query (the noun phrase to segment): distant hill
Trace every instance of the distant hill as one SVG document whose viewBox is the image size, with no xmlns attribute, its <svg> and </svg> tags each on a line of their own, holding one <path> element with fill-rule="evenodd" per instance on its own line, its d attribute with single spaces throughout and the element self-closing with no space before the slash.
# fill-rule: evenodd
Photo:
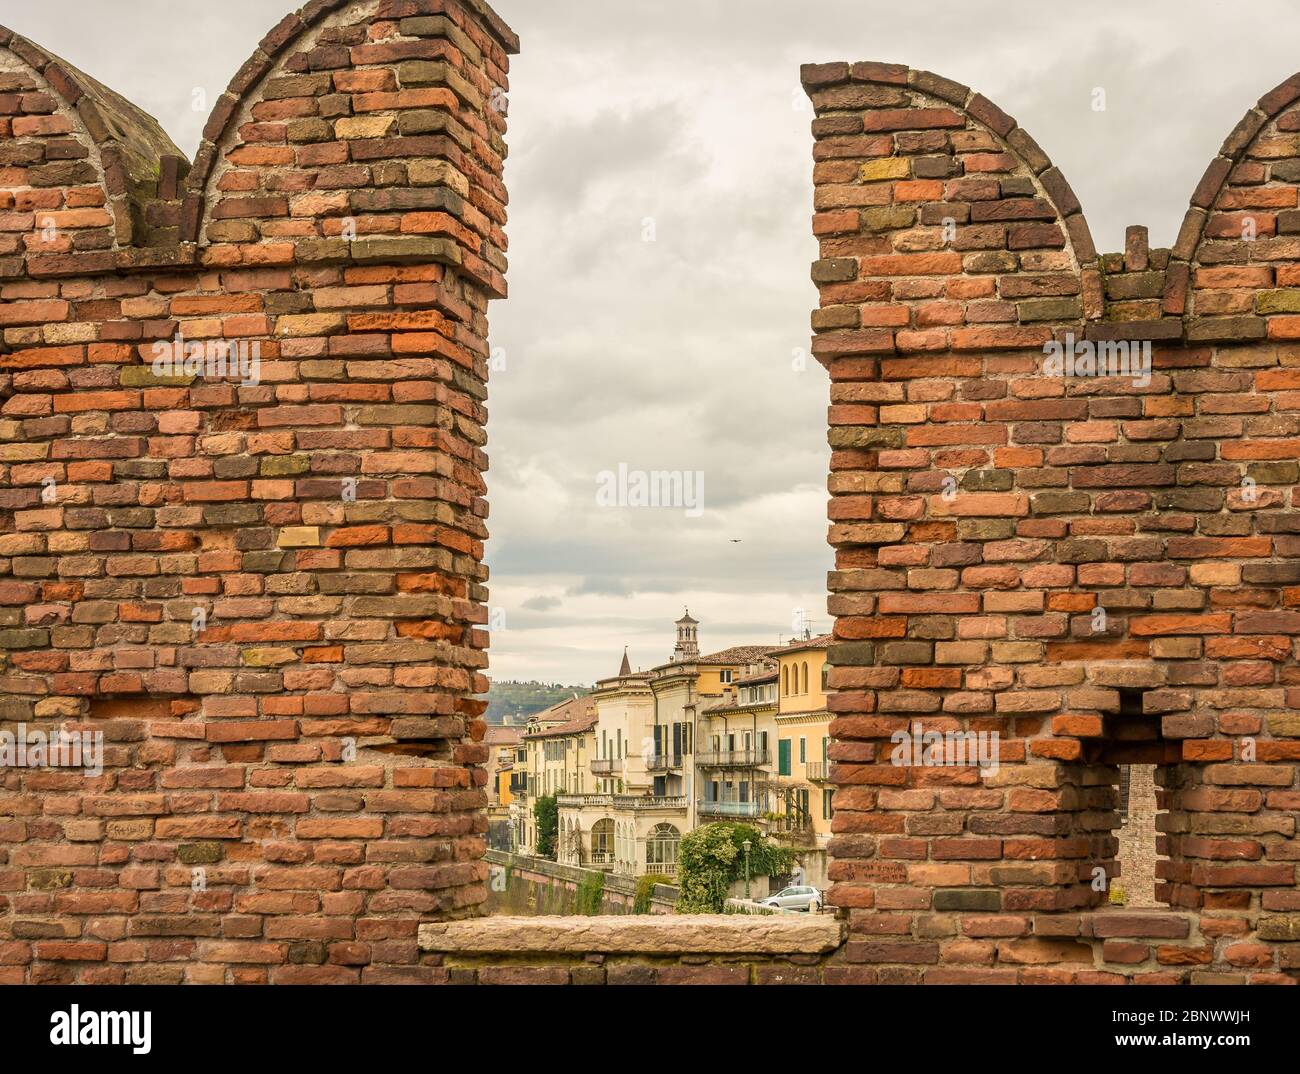
<svg viewBox="0 0 1300 1074">
<path fill-rule="evenodd" d="M 592 691 L 590 687 L 570 686 L 554 683 L 503 681 L 492 683 L 488 692 L 489 707 L 484 718 L 490 723 L 499 724 L 507 714 L 515 718 L 516 724 L 522 724 L 530 714 L 571 698 L 575 695 L 584 696 Z"/>
</svg>

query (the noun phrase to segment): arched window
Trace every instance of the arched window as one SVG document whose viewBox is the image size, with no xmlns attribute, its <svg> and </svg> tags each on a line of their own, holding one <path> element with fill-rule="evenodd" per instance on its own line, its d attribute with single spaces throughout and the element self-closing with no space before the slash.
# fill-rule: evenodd
<svg viewBox="0 0 1300 1074">
<path fill-rule="evenodd" d="M 646 873 L 657 873 L 668 876 L 674 876 L 676 872 L 677 853 L 681 836 L 677 828 L 670 824 L 662 823 L 654 828 L 646 842 Z"/>
<path fill-rule="evenodd" d="M 809 667 L 806 661 L 802 665 L 802 688 L 801 693 L 805 694 L 809 693 Z"/>
<path fill-rule="evenodd" d="M 782 695 L 789 695 L 790 691 L 789 686 L 789 667 L 783 667 L 782 669 L 781 688 Z"/>
<path fill-rule="evenodd" d="M 612 864 L 615 859 L 615 842 L 616 838 L 615 823 L 612 818 L 604 818 L 594 823 L 591 832 L 591 863 L 597 865 Z"/>
</svg>

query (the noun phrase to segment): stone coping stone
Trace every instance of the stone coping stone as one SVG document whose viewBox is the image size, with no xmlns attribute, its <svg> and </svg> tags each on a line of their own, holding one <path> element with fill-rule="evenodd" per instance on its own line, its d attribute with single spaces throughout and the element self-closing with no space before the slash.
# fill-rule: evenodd
<svg viewBox="0 0 1300 1074">
<path fill-rule="evenodd" d="M 418 933 L 420 949 L 432 952 L 470 954 L 635 954 L 658 955 L 693 954 L 825 954 L 837 949 L 843 941 L 843 924 L 830 916 L 678 915 L 491 917 L 421 924 Z"/>
</svg>

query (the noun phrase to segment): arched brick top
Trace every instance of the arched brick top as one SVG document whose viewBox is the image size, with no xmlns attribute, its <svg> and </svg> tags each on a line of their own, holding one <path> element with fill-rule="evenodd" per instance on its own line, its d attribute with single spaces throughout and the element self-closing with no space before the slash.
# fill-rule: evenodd
<svg viewBox="0 0 1300 1074">
<path fill-rule="evenodd" d="M 505 191 L 501 180 L 506 56 L 518 50 L 517 38 L 480 2 L 462 6 L 442 0 L 380 0 L 379 4 L 318 0 L 278 23 L 234 77 L 209 118 L 191 176 L 182 216 L 182 238 L 209 247 L 203 258 L 207 264 L 306 262 L 436 262 L 453 265 L 498 296 L 504 295 Z"/>
<path fill-rule="evenodd" d="M 504 295 L 504 186 L 500 174 L 507 56 L 518 52 L 518 37 L 480 0 L 315 0 L 285 18 L 265 36 L 213 107 L 193 168 L 154 119 L 118 94 L 26 39 L 0 26 L 0 46 L 28 76 L 14 82 L 12 111 L 0 109 L 0 123 L 13 115 L 30 133 L 23 144 L 36 146 L 35 136 L 80 142 L 87 150 L 82 168 L 63 151 L 53 160 L 77 187 L 100 186 L 103 197 L 74 193 L 74 205 L 38 206 L 79 215 L 54 218 L 59 237 L 11 251 L 0 247 L 0 279 L 203 263 L 215 265 L 303 262 L 435 262 L 453 265 L 497 296 Z M 248 164 L 283 182 L 283 169 L 298 170 L 298 189 L 278 189 L 240 207 L 238 183 L 222 192 L 220 181 L 233 168 L 244 172 Z M 206 227 L 215 212 L 218 219 L 255 220 L 255 244 L 280 248 L 232 258 L 230 251 L 198 253 L 203 245 L 247 245 L 234 226 L 215 238 Z M 256 111 L 273 99 L 287 105 L 271 122 L 260 122 Z M 356 220 L 357 244 L 339 239 L 342 219 Z M 347 191 L 371 185 L 390 194 L 348 196 Z M 44 108 L 55 97 L 54 110 L 21 114 L 19 107 Z M 328 193 L 320 194 L 321 171 L 327 171 Z M 290 194 L 313 195 L 289 206 Z M 312 99 L 323 103 L 313 111 L 301 106 Z M 427 187 L 396 195 L 395 187 Z M 299 227 L 267 226 L 296 220 Z"/>
<path fill-rule="evenodd" d="M 1300 74 L 1295 74 L 1264 95 L 1233 129 L 1195 189 L 1173 253 L 1189 262 L 1192 274 L 1187 339 L 1196 341 L 1296 340 L 1300 333 L 1300 245 L 1300 91 Z"/>
<path fill-rule="evenodd" d="M 177 236 L 174 207 L 169 213 L 165 203 L 175 201 L 177 181 L 187 167 L 183 157 L 153 118 L 97 81 L 13 31 L 0 26 L 0 134 L 6 136 L 0 150 L 0 166 L 6 192 L 0 211 L 18 213 L 20 223 L 31 217 L 29 230 L 6 229 L 6 245 L 0 245 L 0 278 L 65 275 L 110 269 L 129 263 L 127 248 L 174 246 Z"/>
<path fill-rule="evenodd" d="M 845 295 L 862 304 L 862 324 L 819 335 L 818 355 L 1037 347 L 1051 339 L 1054 331 L 1100 318 L 1102 309 L 1098 259 L 1085 218 L 1067 181 L 1029 134 L 996 105 L 968 87 L 929 72 L 883 63 L 805 65 L 801 75 L 814 104 L 819 215 L 814 227 L 823 239 L 823 259 L 816 268 L 819 283 L 841 281 Z"/>
<path fill-rule="evenodd" d="M 823 310 L 816 349 L 823 359 L 856 354 L 1031 348 L 1069 332 L 1092 339 L 1201 343 L 1300 339 L 1300 75 L 1293 76 L 1262 97 L 1234 128 L 1197 187 L 1173 249 L 1148 249 L 1145 227 L 1129 228 L 1124 253 L 1097 255 L 1079 202 L 1061 173 L 1017 122 L 981 94 L 942 76 L 895 64 L 869 63 L 805 65 L 803 78 L 817 111 L 818 222 L 824 252 L 815 270 L 819 283 L 837 283 L 862 309 L 861 324 L 832 324 Z M 951 243 L 943 240 L 943 221 L 950 220 Z M 1050 264 L 1053 251 L 1069 264 Z"/>
</svg>

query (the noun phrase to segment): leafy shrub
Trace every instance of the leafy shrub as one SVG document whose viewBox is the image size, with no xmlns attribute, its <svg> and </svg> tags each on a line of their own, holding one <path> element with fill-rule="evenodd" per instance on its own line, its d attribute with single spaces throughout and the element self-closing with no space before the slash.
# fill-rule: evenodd
<svg viewBox="0 0 1300 1074">
<path fill-rule="evenodd" d="M 678 867 L 679 897 L 676 910 L 681 913 L 722 913 L 728 889 L 735 881 L 745 878 L 745 857 L 742 844 L 747 840 L 751 843 L 749 859 L 751 877 L 778 875 L 789 871 L 794 859 L 793 851 L 768 842 L 758 829 L 750 825 L 725 822 L 718 822 L 698 828 L 682 837 L 678 851 Z"/>
<path fill-rule="evenodd" d="M 635 896 L 632 910 L 632 914 L 650 914 L 651 901 L 654 887 L 660 884 L 669 885 L 673 882 L 669 877 L 659 874 L 645 874 L 637 879 Z"/>
</svg>

